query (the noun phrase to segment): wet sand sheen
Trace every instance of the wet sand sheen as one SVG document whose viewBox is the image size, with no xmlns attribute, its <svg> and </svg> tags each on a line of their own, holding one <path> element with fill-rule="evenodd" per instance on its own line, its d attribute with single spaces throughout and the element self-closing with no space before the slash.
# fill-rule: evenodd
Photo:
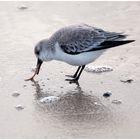
<svg viewBox="0 0 140 140">
<path fill-rule="evenodd" d="M 140 48 L 138 44 L 140 31 L 139 27 L 140 17 L 140 2 L 54 2 L 0 2 L 0 36 L 1 40 L 0 45 L 1 51 L 0 55 L 1 59 L 0 63 L 1 67 L 0 74 L 0 87 L 1 91 L 0 106 L 0 138 L 139 138 L 140 118 L 139 104 L 140 96 L 139 94 L 140 90 L 140 71 L 140 57 L 139 52 Z M 114 70 L 106 73 L 89 73 L 84 71 L 79 82 L 79 86 L 75 84 L 69 84 L 65 79 L 65 74 L 73 74 L 77 68 L 61 62 L 54 61 L 43 64 L 39 76 L 35 76 L 35 82 L 31 81 L 25 82 L 24 79 L 30 76 L 32 67 L 36 66 L 36 59 L 33 52 L 34 46 L 40 39 L 46 38 L 61 27 L 72 24 L 77 24 L 80 23 L 87 23 L 106 30 L 113 31 L 124 31 L 132 36 L 129 38 L 137 41 L 133 44 L 129 44 L 122 47 L 111 49 L 107 51 L 97 60 L 90 65 L 94 66 L 107 65 L 112 67 Z M 40 99 L 47 96 L 55 96 L 60 98 L 60 100 L 50 103 L 41 103 Z M 102 95 L 108 91 L 112 93 L 110 97 L 106 98 Z M 14 106 L 21 105 L 25 109 L 17 110 Z M 111 102 L 114 100 L 122 101 L 120 104 L 115 104 Z M 12 96 L 15 91 L 21 95 L 15 97 Z M 128 79 L 134 79 L 131 83 L 120 81 L 125 81 Z"/>
</svg>

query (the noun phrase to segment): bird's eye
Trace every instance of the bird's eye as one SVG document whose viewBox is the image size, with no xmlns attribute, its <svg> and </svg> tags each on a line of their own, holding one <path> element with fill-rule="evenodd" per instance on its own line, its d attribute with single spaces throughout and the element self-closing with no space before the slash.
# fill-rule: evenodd
<svg viewBox="0 0 140 140">
<path fill-rule="evenodd" d="M 37 49 L 35 49 L 35 54 L 38 55 L 39 55 L 40 51 Z"/>
<path fill-rule="evenodd" d="M 40 51 L 38 50 L 37 49 L 36 54 L 39 55 Z"/>
</svg>

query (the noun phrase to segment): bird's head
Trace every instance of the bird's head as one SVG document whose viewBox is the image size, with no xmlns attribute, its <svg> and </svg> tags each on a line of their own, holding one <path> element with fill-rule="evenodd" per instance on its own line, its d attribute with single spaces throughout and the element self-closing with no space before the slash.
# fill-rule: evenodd
<svg viewBox="0 0 140 140">
<path fill-rule="evenodd" d="M 41 44 L 43 44 L 40 40 L 39 44 L 38 42 L 34 49 L 34 52 L 37 58 L 36 72 L 36 74 L 39 74 L 39 71 L 41 66 L 43 62 L 42 54 L 43 50 L 43 45 Z"/>
<path fill-rule="evenodd" d="M 43 40 L 39 42 L 38 42 L 34 49 L 34 52 L 37 58 L 37 67 L 36 65 L 37 73 L 35 74 L 39 74 L 39 71 L 41 66 L 43 62 L 44 61 L 48 61 L 52 60 L 51 49 L 50 44 L 49 46 L 48 40 Z"/>
<path fill-rule="evenodd" d="M 37 58 L 37 62 L 36 69 L 34 74 L 31 78 L 27 79 L 26 80 L 26 81 L 30 80 L 34 80 L 33 79 L 37 73 L 38 76 L 42 63 L 45 61 L 49 61 L 53 59 L 53 55 L 51 46 L 48 40 L 46 39 L 44 40 L 43 40 L 37 43 L 37 44 L 34 49 L 34 52 Z"/>
</svg>

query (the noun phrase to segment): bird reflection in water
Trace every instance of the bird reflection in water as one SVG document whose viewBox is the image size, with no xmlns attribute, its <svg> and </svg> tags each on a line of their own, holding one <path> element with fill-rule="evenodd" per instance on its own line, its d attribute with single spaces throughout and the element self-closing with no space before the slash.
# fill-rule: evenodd
<svg viewBox="0 0 140 140">
<path fill-rule="evenodd" d="M 57 95 L 61 98 L 58 101 L 50 103 L 45 103 L 43 104 L 39 102 L 38 103 L 38 107 L 44 109 L 42 110 L 48 114 L 52 114 L 55 115 L 62 116 L 66 119 L 71 119 L 76 117 L 79 121 L 80 117 L 83 121 L 83 118 L 89 119 L 89 117 L 95 120 L 102 120 L 107 119 L 107 115 L 109 110 L 104 106 L 98 97 L 91 95 L 86 92 L 83 91 L 79 84 L 76 84 L 76 88 L 74 90 L 70 90 L 66 91 L 67 92 L 62 95 Z M 42 90 L 38 81 L 34 81 L 34 80 L 32 81 L 34 84 L 36 92 L 35 97 L 38 102 L 39 100 L 40 98 L 50 96 L 48 92 Z"/>
</svg>

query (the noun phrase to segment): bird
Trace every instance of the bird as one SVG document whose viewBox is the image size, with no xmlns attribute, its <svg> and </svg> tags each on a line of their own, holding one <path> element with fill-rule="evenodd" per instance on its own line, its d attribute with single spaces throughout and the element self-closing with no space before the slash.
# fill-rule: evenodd
<svg viewBox="0 0 140 140">
<path fill-rule="evenodd" d="M 37 62 L 36 69 L 34 75 L 30 78 L 25 80 L 33 80 L 34 76 L 39 74 L 40 68 L 43 62 L 46 61 L 56 60 L 65 62 L 69 64 L 74 66 L 78 66 L 78 68 L 74 74 L 75 75 L 66 75 L 66 76 L 71 78 L 67 79 L 66 80 L 66 81 L 73 82 L 78 82 L 82 72 L 87 64 L 88 64 L 94 61 L 100 56 L 109 48 L 115 47 L 129 43 L 136 41 L 134 40 L 123 40 L 128 36 L 122 33 L 121 33 L 106 31 L 102 29 L 90 25 L 84 24 L 75 24 L 77 25 L 72 25 L 66 26 L 60 29 L 55 32 L 48 38 L 43 39 L 36 44 L 34 50 L 34 52 L 37 58 Z"/>
</svg>

